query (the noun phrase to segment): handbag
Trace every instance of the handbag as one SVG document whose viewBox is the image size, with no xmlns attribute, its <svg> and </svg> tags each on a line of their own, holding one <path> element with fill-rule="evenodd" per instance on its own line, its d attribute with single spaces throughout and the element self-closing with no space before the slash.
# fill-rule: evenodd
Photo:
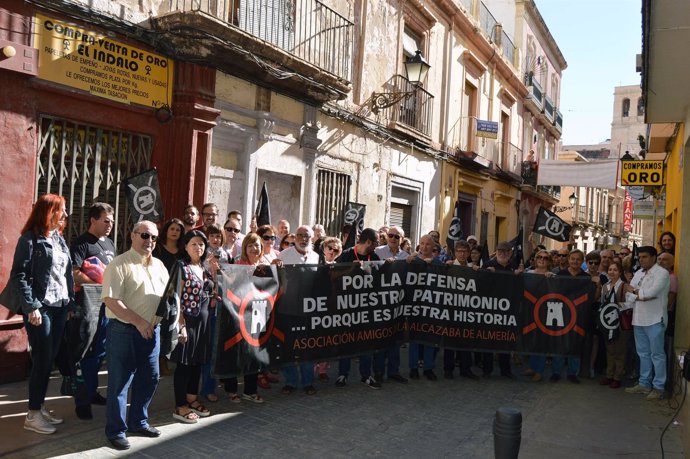
<svg viewBox="0 0 690 459">
<path fill-rule="evenodd" d="M 633 330 L 632 322 L 633 314 L 633 309 L 628 309 L 619 311 L 619 321 L 621 330 Z"/>
<path fill-rule="evenodd" d="M 0 294 L 0 303 L 13 313 L 23 315 L 23 307 L 25 303 L 25 300 L 20 293 L 19 286 L 15 278 L 11 276 L 2 292 Z M 33 284 L 34 268 L 33 250 L 37 242 L 37 236 L 32 232 L 32 239 L 33 243 L 29 251 L 30 265 L 30 276 L 28 280 L 29 287 Z"/>
</svg>

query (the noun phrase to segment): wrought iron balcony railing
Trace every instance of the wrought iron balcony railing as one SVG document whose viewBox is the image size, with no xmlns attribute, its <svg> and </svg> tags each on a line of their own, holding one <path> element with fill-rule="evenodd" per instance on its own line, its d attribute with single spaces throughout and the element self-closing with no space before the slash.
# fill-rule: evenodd
<svg viewBox="0 0 690 459">
<path fill-rule="evenodd" d="M 608 230 L 608 232 L 612 235 L 619 235 L 623 233 L 623 227 L 622 223 L 618 222 L 608 222 L 606 226 Z"/>
<path fill-rule="evenodd" d="M 534 104 L 541 110 L 543 106 L 544 93 L 542 88 L 536 78 L 532 75 L 528 75 L 527 82 L 528 90 L 529 92 L 527 98 L 533 101 Z"/>
<path fill-rule="evenodd" d="M 552 99 L 549 96 L 545 95 L 544 98 L 544 114 L 547 119 L 552 122 L 553 122 L 554 118 L 554 110 L 555 110 Z"/>
<path fill-rule="evenodd" d="M 390 121 L 402 124 L 412 128 L 421 133 L 428 136 L 431 132 L 432 111 L 434 96 L 423 88 L 413 85 L 408 79 L 401 75 L 396 75 L 390 80 L 386 86 L 387 91 L 395 93 L 399 93 L 412 92 L 412 95 L 404 98 L 397 103 L 381 111 L 384 117 Z"/>
<path fill-rule="evenodd" d="M 586 206 L 580 205 L 578 209 L 578 220 L 581 222 L 585 222 L 586 220 Z"/>
<path fill-rule="evenodd" d="M 521 169 L 521 174 L 524 184 L 530 185 L 536 187 L 538 171 L 537 161 L 526 161 L 528 160 L 522 162 Z"/>
<path fill-rule="evenodd" d="M 559 110 L 556 110 L 554 120 L 554 125 L 559 132 L 562 132 L 563 119 L 562 114 Z"/>
<path fill-rule="evenodd" d="M 221 21 L 230 27 L 236 27 L 249 34 L 281 49 L 346 81 L 350 81 L 350 51 L 353 34 L 353 23 L 318 0 L 169 0 L 169 12 L 198 12 L 207 14 Z"/>
<path fill-rule="evenodd" d="M 561 187 L 559 186 L 543 186 L 541 185 L 537 187 L 538 191 L 549 195 L 555 199 L 560 201 L 561 193 Z"/>
</svg>

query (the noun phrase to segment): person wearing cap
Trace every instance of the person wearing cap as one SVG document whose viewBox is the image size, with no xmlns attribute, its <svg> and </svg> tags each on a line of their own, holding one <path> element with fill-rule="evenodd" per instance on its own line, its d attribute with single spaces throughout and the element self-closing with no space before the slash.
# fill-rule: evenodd
<svg viewBox="0 0 690 459">
<path fill-rule="evenodd" d="M 496 248 L 496 256 L 487 262 L 483 268 L 493 272 L 499 271 L 502 272 L 508 272 L 517 274 L 523 271 L 521 269 L 517 270 L 513 269 L 510 262 L 512 254 L 512 247 L 510 243 L 505 241 L 498 244 Z M 510 353 L 498 353 L 499 366 L 501 375 L 507 378 L 514 378 L 511 368 L 510 357 Z M 490 352 L 483 353 L 483 376 L 487 378 L 491 376 L 493 370 L 494 354 Z"/>
<path fill-rule="evenodd" d="M 470 252 L 475 246 L 476 248 L 478 245 L 478 240 L 476 236 L 474 235 L 469 235 L 466 240 L 469 245 Z"/>
</svg>

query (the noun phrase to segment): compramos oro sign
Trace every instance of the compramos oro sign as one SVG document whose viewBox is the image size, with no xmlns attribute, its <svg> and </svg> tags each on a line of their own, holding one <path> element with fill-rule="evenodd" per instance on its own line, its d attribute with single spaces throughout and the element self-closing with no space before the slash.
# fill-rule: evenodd
<svg viewBox="0 0 690 459">
<path fill-rule="evenodd" d="M 664 184 L 664 173 L 663 175 L 664 164 L 663 160 L 629 160 L 621 161 L 622 165 L 621 172 L 621 184 L 624 186 L 659 186 Z"/>
</svg>

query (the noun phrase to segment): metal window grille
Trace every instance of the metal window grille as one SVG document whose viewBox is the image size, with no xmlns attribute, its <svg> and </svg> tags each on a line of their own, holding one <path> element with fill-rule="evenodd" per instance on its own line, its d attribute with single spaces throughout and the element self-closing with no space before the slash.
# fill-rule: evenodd
<svg viewBox="0 0 690 459">
<path fill-rule="evenodd" d="M 402 228 L 406 236 L 410 237 L 412 230 L 411 226 L 412 222 L 412 206 L 404 204 L 391 202 L 390 207 L 390 211 L 389 222 L 390 226 L 398 226 Z"/>
<path fill-rule="evenodd" d="M 314 223 L 318 223 L 323 225 L 327 235 L 332 236 L 338 236 L 344 223 L 344 210 L 349 200 L 350 193 L 351 179 L 349 175 L 327 170 L 319 169 L 317 175 L 316 212 L 316 219 Z"/>
<path fill-rule="evenodd" d="M 78 123 L 57 117 L 42 115 L 40 119 L 39 141 L 37 154 L 35 198 L 46 193 L 58 194 L 65 197 L 70 215 L 65 234 L 68 243 L 88 228 L 88 209 L 93 202 L 102 201 L 112 205 L 115 211 L 115 226 L 110 236 L 121 254 L 126 250 L 129 216 L 129 212 L 124 187 L 120 183 L 127 177 L 149 169 L 153 143 L 151 137 Z"/>
</svg>

